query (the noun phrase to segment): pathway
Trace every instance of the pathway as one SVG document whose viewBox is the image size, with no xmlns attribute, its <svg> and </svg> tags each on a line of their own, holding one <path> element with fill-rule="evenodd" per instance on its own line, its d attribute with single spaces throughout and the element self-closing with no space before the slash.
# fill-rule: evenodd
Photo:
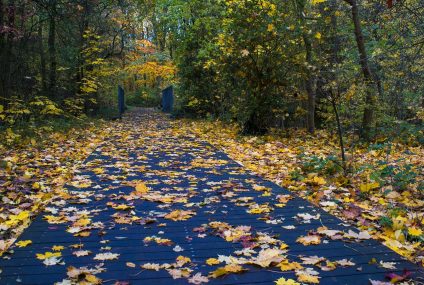
<svg viewBox="0 0 424 285">
<path fill-rule="evenodd" d="M 20 241 L 33 241 L 26 247 L 14 249 L 14 254 L 0 259 L 0 284 L 52 284 L 56 282 L 67 284 L 83 281 L 94 284 L 103 280 L 103 284 L 177 284 L 200 283 L 209 277 L 209 284 L 272 284 L 280 278 L 313 282 L 318 279 L 321 284 L 370 284 L 370 279 L 384 281 L 386 274 L 406 275 L 422 282 L 424 274 L 421 269 L 379 243 L 327 213 L 284 189 L 251 173 L 210 145 L 189 134 L 182 133 L 166 119 L 152 111 L 137 110 L 116 124 L 117 128 L 108 140 L 88 157 L 80 172 L 67 187 L 68 193 L 56 198 L 20 237 Z"/>
</svg>

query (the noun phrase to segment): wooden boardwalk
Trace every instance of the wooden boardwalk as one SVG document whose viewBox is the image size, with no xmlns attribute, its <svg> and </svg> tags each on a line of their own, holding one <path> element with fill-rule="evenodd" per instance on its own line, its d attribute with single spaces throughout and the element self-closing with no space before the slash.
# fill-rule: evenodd
<svg viewBox="0 0 424 285">
<path fill-rule="evenodd" d="M 402 276 L 404 269 L 411 272 L 410 278 L 422 281 L 424 274 L 421 268 L 407 261 L 375 240 L 367 239 L 361 241 L 345 237 L 333 240 L 330 235 L 321 237 L 320 243 L 315 245 L 304 245 L 296 241 L 301 236 L 305 236 L 323 226 L 340 232 L 359 231 L 346 225 L 340 220 L 284 189 L 249 172 L 210 145 L 189 134 L 180 134 L 176 128 L 173 132 L 166 121 L 156 114 L 138 112 L 123 120 L 116 133 L 90 156 L 72 183 L 67 186 L 70 194 L 56 198 L 22 235 L 19 240 L 31 240 L 32 244 L 24 248 L 15 247 L 12 255 L 4 255 L 0 262 L 0 284 L 52 284 L 67 279 L 84 281 L 88 273 L 68 276 L 71 265 L 76 268 L 87 267 L 93 275 L 103 280 L 103 284 L 161 284 L 188 284 L 188 278 L 173 279 L 170 273 L 191 272 L 191 277 L 200 272 L 205 277 L 218 268 L 224 266 L 229 256 L 250 259 L 268 246 L 282 248 L 283 243 L 289 246 L 282 251 L 290 263 L 298 262 L 318 273 L 320 284 L 370 284 L 370 279 L 384 281 L 386 273 L 396 273 Z M 228 274 L 217 278 L 209 277 L 209 284 L 272 284 L 281 277 L 298 280 L 294 270 L 284 272 L 273 262 L 264 267 L 251 264 L 241 264 L 246 271 Z M 318 256 L 330 261 L 306 265 L 302 257 Z M 351 261 L 355 265 L 331 267 L 331 262 L 345 259 Z M 35 254 L 58 253 L 56 258 L 38 259 Z M 192 261 L 182 265 L 175 265 L 178 256 L 188 257 Z M 157 271 L 140 267 L 147 262 L 162 267 Z M 244 248 L 255 250 L 251 257 L 236 253 Z M 208 265 L 205 260 L 222 256 L 220 264 Z M 394 262 L 395 269 L 384 269 L 379 262 Z M 306 219 L 301 215 L 306 213 L 317 218 Z M 292 197 L 289 201 L 278 202 L 277 195 L 283 200 Z M 143 182 L 151 189 L 147 193 Z M 258 211 L 254 211 L 256 203 L 260 206 Z M 187 220 L 177 220 L 184 216 Z M 181 210 L 192 212 L 174 212 Z"/>
</svg>

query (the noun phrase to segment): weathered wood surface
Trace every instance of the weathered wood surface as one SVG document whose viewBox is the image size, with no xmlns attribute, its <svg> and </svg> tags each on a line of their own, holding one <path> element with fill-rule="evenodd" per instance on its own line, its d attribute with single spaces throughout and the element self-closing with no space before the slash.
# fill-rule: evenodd
<svg viewBox="0 0 424 285">
<path fill-rule="evenodd" d="M 297 238 L 323 225 L 329 228 L 345 231 L 356 229 L 347 226 L 340 220 L 302 199 L 296 197 L 281 208 L 275 207 L 268 219 L 281 220 L 278 224 L 267 223 L 258 215 L 248 214 L 245 207 L 235 205 L 231 198 L 222 196 L 223 191 L 232 191 L 235 197 L 253 197 L 258 204 L 266 203 L 279 194 L 294 194 L 251 173 L 208 144 L 189 134 L 178 134 L 171 132 L 165 121 L 150 113 L 133 113 L 122 122 L 121 129 L 86 159 L 85 165 L 74 180 L 80 182 L 86 179 L 92 182 L 88 188 L 80 188 L 70 185 L 66 186 L 74 197 L 68 200 L 56 199 L 50 207 L 66 212 L 65 216 L 71 216 L 78 211 L 86 211 L 92 222 L 102 222 L 105 229 L 91 229 L 89 237 L 76 237 L 65 231 L 72 223 L 50 224 L 43 217 L 53 213 L 42 212 L 18 240 L 32 240 L 33 244 L 25 248 L 15 248 L 13 256 L 4 255 L 0 262 L 1 274 L 0 284 L 52 284 L 67 278 L 67 266 L 84 266 L 93 267 L 101 262 L 92 259 L 96 254 L 107 251 L 120 254 L 119 259 L 104 262 L 105 271 L 96 275 L 109 285 L 119 281 L 127 281 L 131 284 L 188 284 L 187 278 L 173 280 L 166 271 L 142 270 L 139 265 L 146 263 L 173 263 L 178 255 L 188 256 L 192 261 L 194 273 L 201 272 L 206 275 L 221 265 L 210 266 L 205 264 L 206 259 L 220 255 L 234 255 L 234 251 L 244 248 L 241 243 L 231 243 L 220 237 L 207 233 L 204 238 L 199 238 L 193 229 L 213 221 L 227 222 L 233 226 L 248 225 L 252 227 L 252 232 L 263 232 L 274 235 L 289 245 L 288 256 L 291 261 L 299 261 L 299 256 L 321 256 L 331 260 L 349 259 L 357 265 L 349 267 L 339 267 L 332 271 L 322 271 L 312 265 L 307 266 L 319 271 L 320 284 L 369 284 L 369 279 L 384 280 L 386 273 L 393 272 L 401 274 L 405 268 L 413 273 L 412 277 L 419 281 L 424 275 L 419 267 L 407 261 L 375 240 L 356 241 L 328 240 L 318 245 L 305 246 L 296 242 Z M 243 265 L 250 270 L 240 274 L 231 274 L 216 279 L 210 278 L 210 284 L 271 284 L 280 277 L 297 279 L 294 272 L 281 272 L 278 267 L 262 268 L 251 265 Z M 162 204 L 139 199 L 129 201 L 119 198 L 134 191 L 133 187 L 124 185 L 126 181 L 143 180 L 154 191 L 178 194 L 188 199 L 187 203 Z M 111 214 L 126 212 L 110 208 L 108 202 L 134 206 L 132 215 L 145 219 L 149 217 L 157 219 L 155 223 L 144 225 L 139 223 L 117 224 Z M 46 266 L 36 258 L 36 254 L 50 251 L 53 245 L 63 245 L 62 257 L 65 265 Z M 173 221 L 159 217 L 161 212 L 169 212 L 176 209 L 192 209 L 198 214 L 185 221 Z M 143 239 L 149 236 L 158 236 L 172 240 L 175 244 L 171 246 L 144 243 Z M 310 224 L 303 223 L 294 217 L 299 213 L 321 214 L 320 220 L 312 220 Z M 378 261 L 396 262 L 396 270 L 387 270 L 369 262 L 374 258 Z M 76 257 L 70 245 L 83 244 L 82 249 L 92 251 L 88 256 Z M 272 196 L 262 196 L 263 192 L 252 190 L 254 183 L 272 188 Z M 105 168 L 105 174 L 94 174 L 94 168 Z M 219 199 L 217 203 L 204 203 L 208 198 Z M 283 229 L 283 225 L 296 225 L 294 230 Z M 180 252 L 172 251 L 176 244 L 185 250 Z M 126 266 L 127 261 L 136 264 L 135 268 Z M 232 187 L 223 187 L 222 183 L 231 183 Z M 193 163 L 193 159 L 200 162 L 200 166 Z M 88 199 L 84 205 L 80 199 Z M 102 251 L 102 247 L 111 247 Z"/>
</svg>

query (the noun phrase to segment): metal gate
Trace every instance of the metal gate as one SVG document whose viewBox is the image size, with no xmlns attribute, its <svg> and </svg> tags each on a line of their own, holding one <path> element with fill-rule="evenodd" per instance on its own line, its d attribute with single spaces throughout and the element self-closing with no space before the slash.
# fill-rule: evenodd
<svg viewBox="0 0 424 285">
<path fill-rule="evenodd" d="M 122 87 L 120 86 L 118 86 L 118 105 L 119 115 L 121 116 L 125 111 L 125 102 L 124 91 Z"/>
<path fill-rule="evenodd" d="M 162 111 L 167 113 L 171 113 L 173 109 L 174 100 L 173 87 L 174 86 L 170 86 L 168 87 L 162 91 Z"/>
</svg>

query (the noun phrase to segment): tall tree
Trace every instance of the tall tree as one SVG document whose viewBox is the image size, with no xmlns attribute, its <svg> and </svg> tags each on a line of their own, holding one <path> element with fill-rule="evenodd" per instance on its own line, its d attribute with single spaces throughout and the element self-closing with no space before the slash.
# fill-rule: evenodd
<svg viewBox="0 0 424 285">
<path fill-rule="evenodd" d="M 47 76 L 46 61 L 44 48 L 43 37 L 43 20 L 40 15 L 38 25 L 38 48 L 40 60 L 40 65 L 41 85 L 41 89 L 44 94 L 47 90 Z"/>
<path fill-rule="evenodd" d="M 4 55 L 5 41 L 5 34 L 4 29 L 5 25 L 4 20 L 5 16 L 4 15 L 5 9 L 3 0 L 0 0 L 0 63 L 3 64 L 4 58 L 3 60 Z M 4 93 L 4 75 L 2 71 L 0 74 L 0 103 L 1 101 L 4 105 L 4 97 L 6 96 Z"/>
<path fill-rule="evenodd" d="M 6 101 L 9 97 L 10 92 L 11 74 L 11 69 L 12 55 L 14 44 L 14 39 L 17 35 L 17 30 L 15 26 L 16 6 L 14 0 L 9 0 L 5 9 L 7 16 L 6 22 L 2 27 L 2 33 L 4 34 L 1 63 L 2 67 L 2 84 L 1 93 Z"/>
<path fill-rule="evenodd" d="M 316 93 L 316 74 L 314 55 L 313 53 L 311 36 L 306 18 L 307 11 L 306 10 L 307 1 L 303 0 L 296 0 L 297 13 L 299 20 L 301 26 L 302 32 L 303 45 L 305 50 L 305 71 L 306 75 L 305 82 L 305 89 L 308 97 L 307 100 L 307 128 L 310 133 L 314 133 L 315 129 L 315 115 Z"/>
<path fill-rule="evenodd" d="M 361 25 L 361 19 L 357 0 L 344 0 L 349 4 L 351 8 L 351 12 L 352 20 L 354 27 L 354 32 L 358 51 L 359 55 L 359 62 L 361 66 L 364 82 L 366 87 L 365 108 L 364 106 L 362 125 L 362 134 L 365 139 L 369 140 L 371 135 L 371 130 L 374 118 L 374 113 L 376 102 L 375 88 L 375 84 L 374 80 L 369 64 L 367 51 L 365 45 L 365 41 Z"/>
<path fill-rule="evenodd" d="M 57 66 L 56 43 L 56 31 L 57 9 L 57 0 L 49 0 L 48 5 L 49 11 L 48 9 L 49 15 L 49 30 L 48 39 L 49 61 L 50 66 L 49 75 L 49 92 L 52 98 L 58 95 L 56 94 L 57 74 Z"/>
</svg>

